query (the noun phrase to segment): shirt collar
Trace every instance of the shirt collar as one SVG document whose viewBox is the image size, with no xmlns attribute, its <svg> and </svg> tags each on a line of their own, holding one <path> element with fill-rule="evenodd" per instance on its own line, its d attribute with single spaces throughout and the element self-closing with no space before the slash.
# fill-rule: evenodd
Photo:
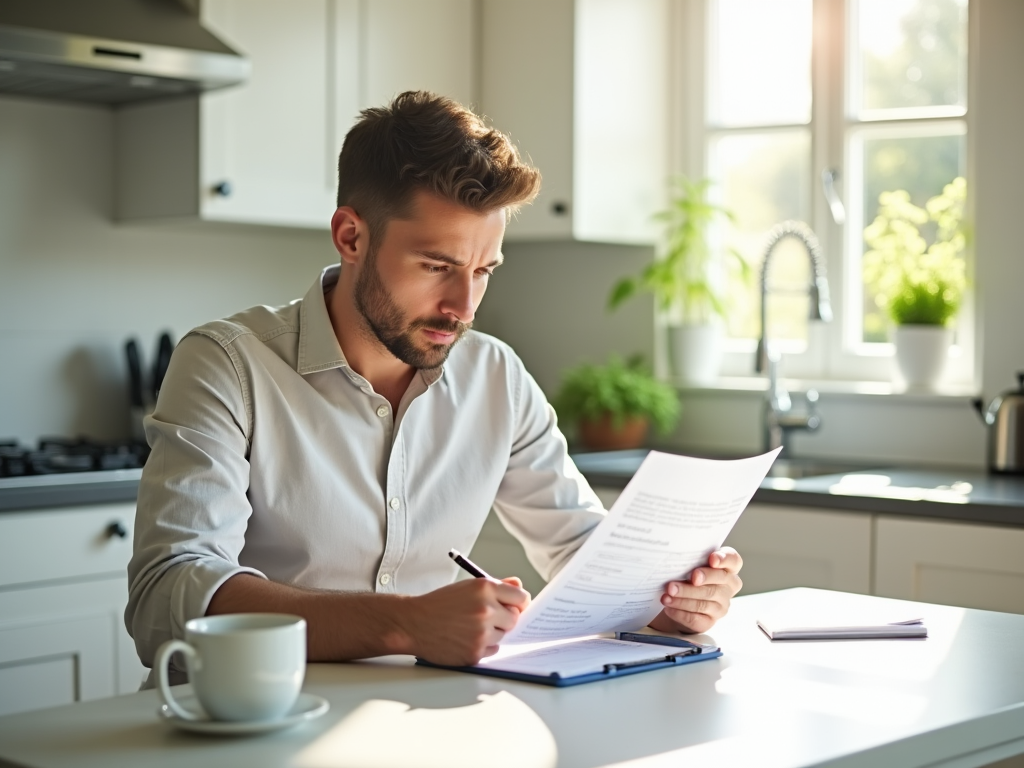
<svg viewBox="0 0 1024 768">
<path fill-rule="evenodd" d="M 337 339 L 327 308 L 325 293 L 336 285 L 340 276 L 340 264 L 325 267 L 301 301 L 297 373 L 301 375 L 337 368 L 351 369 Z M 436 369 L 418 371 L 414 381 L 419 378 L 427 388 L 443 376 L 443 366 Z"/>
<path fill-rule="evenodd" d="M 337 284 L 340 274 L 340 265 L 332 265 L 324 269 L 302 299 L 300 310 L 299 342 L 297 372 L 302 375 L 334 368 L 349 366 L 335 334 L 326 305 L 325 292 Z"/>
</svg>

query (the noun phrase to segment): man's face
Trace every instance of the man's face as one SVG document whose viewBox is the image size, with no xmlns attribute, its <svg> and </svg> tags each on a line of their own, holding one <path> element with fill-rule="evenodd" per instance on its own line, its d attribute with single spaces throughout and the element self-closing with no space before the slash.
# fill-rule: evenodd
<svg viewBox="0 0 1024 768">
<path fill-rule="evenodd" d="M 433 369 L 443 364 L 453 346 L 470 327 L 491 275 L 502 259 L 500 250 L 505 227 L 505 211 L 501 209 L 481 214 L 424 192 L 417 192 L 410 218 L 390 220 L 376 253 L 372 248 L 360 266 L 355 288 L 355 304 L 373 335 L 390 353 L 403 362 L 418 369 Z"/>
</svg>

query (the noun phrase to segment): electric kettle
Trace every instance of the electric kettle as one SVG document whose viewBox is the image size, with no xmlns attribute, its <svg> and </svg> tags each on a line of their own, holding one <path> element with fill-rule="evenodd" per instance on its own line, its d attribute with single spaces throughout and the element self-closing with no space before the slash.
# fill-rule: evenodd
<svg viewBox="0 0 1024 768">
<path fill-rule="evenodd" d="M 1024 371 L 1019 371 L 1017 375 L 1018 379 L 1018 389 L 1006 391 L 994 398 L 986 408 L 980 398 L 974 399 L 972 403 L 981 416 L 989 431 L 988 448 L 988 463 L 990 471 L 999 473 L 1016 474 L 1024 474 Z"/>
</svg>

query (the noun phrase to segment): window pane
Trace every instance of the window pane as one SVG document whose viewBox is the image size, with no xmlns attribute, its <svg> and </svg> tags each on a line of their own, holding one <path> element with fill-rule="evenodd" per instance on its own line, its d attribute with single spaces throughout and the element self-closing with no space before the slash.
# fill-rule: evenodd
<svg viewBox="0 0 1024 768">
<path fill-rule="evenodd" d="M 713 4 L 709 63 L 710 67 L 709 95 L 710 123 L 726 127 L 809 123 L 811 116 L 811 0 L 716 0 Z"/>
<path fill-rule="evenodd" d="M 737 250 L 752 267 L 753 276 L 745 285 L 736 273 L 730 276 L 728 293 L 730 302 L 727 324 L 729 334 L 734 337 L 757 338 L 760 334 L 759 277 L 765 239 L 772 226 L 786 219 L 811 220 L 810 183 L 811 140 L 809 129 L 796 129 L 763 133 L 719 136 L 711 141 L 710 162 L 712 177 L 718 184 L 716 192 L 725 206 L 735 214 L 735 221 L 724 234 L 725 244 Z M 781 292 L 769 300 L 769 331 L 775 339 L 806 339 L 808 307 L 805 290 L 801 294 Z M 770 284 L 774 287 L 804 290 L 808 283 L 807 261 L 795 243 L 785 242 L 774 256 Z"/>
<path fill-rule="evenodd" d="M 856 81 L 852 92 L 854 113 L 898 109 L 946 108 L 961 113 L 966 104 L 967 0 L 859 0 L 856 5 L 856 42 L 851 48 L 855 55 L 854 72 L 859 71 L 860 98 L 858 103 Z"/>
<path fill-rule="evenodd" d="M 945 127 L 946 135 L 913 136 L 907 135 L 874 137 L 869 133 L 861 137 L 863 164 L 863 219 L 856 231 L 862 233 L 865 226 L 871 224 L 878 212 L 880 195 L 886 191 L 907 190 L 912 204 L 923 208 L 928 199 L 941 193 L 946 185 L 958 176 L 964 175 L 965 141 L 962 124 L 958 123 Z M 873 296 L 866 289 L 863 293 L 863 331 L 862 338 L 864 342 L 884 342 L 889 340 L 889 322 L 885 314 L 876 304 Z M 925 224 L 920 229 L 927 242 L 932 243 L 935 225 Z M 859 253 L 867 249 L 862 238 Z"/>
</svg>

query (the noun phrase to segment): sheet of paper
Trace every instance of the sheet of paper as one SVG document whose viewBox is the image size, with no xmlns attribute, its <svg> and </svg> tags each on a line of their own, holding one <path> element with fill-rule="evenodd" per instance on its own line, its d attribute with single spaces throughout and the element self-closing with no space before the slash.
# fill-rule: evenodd
<svg viewBox="0 0 1024 768">
<path fill-rule="evenodd" d="M 496 655 L 482 660 L 478 666 L 531 675 L 549 676 L 557 672 L 562 678 L 603 671 L 606 664 L 625 664 L 663 659 L 667 656 L 685 650 L 681 648 L 598 637 L 588 637 L 565 641 L 556 641 L 526 645 L 503 645 Z"/>
<path fill-rule="evenodd" d="M 720 547 L 781 449 L 760 456 L 730 461 L 700 459 L 651 451 L 608 514 L 562 571 L 540 592 L 504 639 L 502 645 L 572 638 L 605 632 L 634 630 L 645 626 L 660 613 L 663 590 L 668 581 L 686 579 L 694 567 L 706 564 L 708 556 Z"/>
</svg>

